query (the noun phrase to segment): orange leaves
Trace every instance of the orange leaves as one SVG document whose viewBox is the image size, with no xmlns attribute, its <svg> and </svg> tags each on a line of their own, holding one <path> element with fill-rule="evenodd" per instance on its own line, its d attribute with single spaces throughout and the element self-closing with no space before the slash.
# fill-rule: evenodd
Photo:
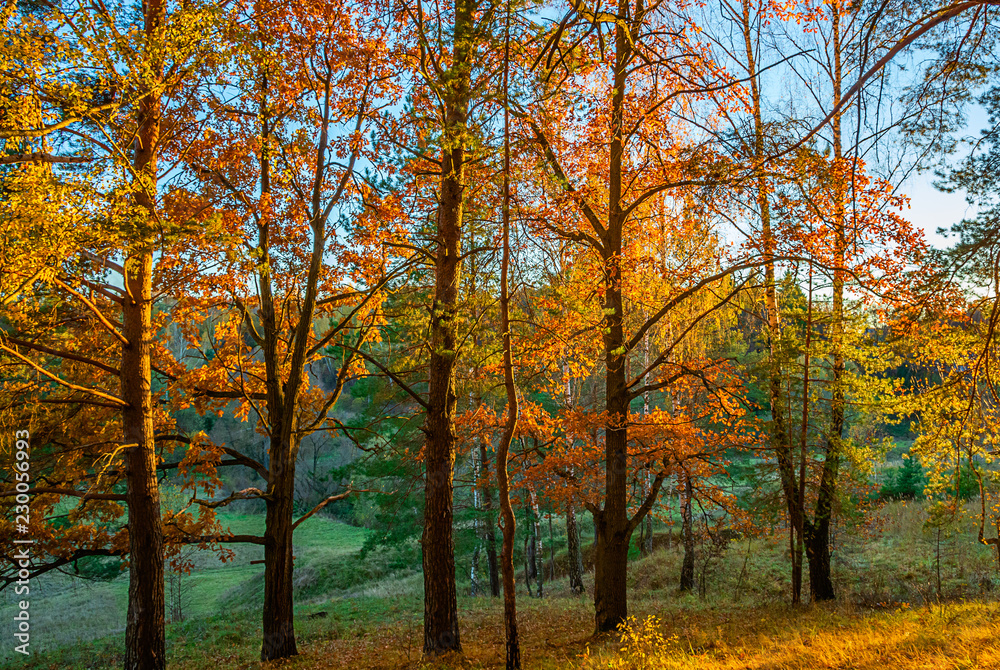
<svg viewBox="0 0 1000 670">
<path fill-rule="evenodd" d="M 217 467 L 222 460 L 223 452 L 222 447 L 211 442 L 205 432 L 199 432 L 192 436 L 182 459 L 178 465 L 178 474 L 181 478 L 181 489 L 202 489 L 209 498 L 217 491 L 221 483 L 218 477 Z"/>
<path fill-rule="evenodd" d="M 797 185 L 783 194 L 779 203 L 779 225 L 775 233 L 779 243 L 777 253 L 812 261 L 823 273 L 842 268 L 849 276 L 849 283 L 862 300 L 870 301 L 874 294 L 903 300 L 913 291 L 905 284 L 906 272 L 924 262 L 928 247 L 922 231 L 913 227 L 900 213 L 909 203 L 888 181 L 869 176 L 861 159 L 836 161 L 811 151 L 800 151 L 788 168 Z M 843 253 L 843 260 L 838 260 L 838 253 Z"/>
</svg>

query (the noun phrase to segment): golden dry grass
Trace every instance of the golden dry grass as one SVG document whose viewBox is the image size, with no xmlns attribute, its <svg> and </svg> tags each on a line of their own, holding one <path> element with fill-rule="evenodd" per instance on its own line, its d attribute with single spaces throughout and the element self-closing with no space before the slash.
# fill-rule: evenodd
<svg viewBox="0 0 1000 670">
<path fill-rule="evenodd" d="M 840 608 L 770 608 L 704 607 L 694 602 L 671 603 L 671 609 L 658 609 L 656 600 L 635 603 L 637 629 L 648 615 L 656 614 L 661 625 L 641 631 L 630 645 L 617 637 L 590 638 L 592 612 L 590 602 L 557 596 L 542 601 L 522 599 L 519 614 L 525 670 L 573 669 L 580 670 L 817 670 L 822 669 L 865 670 L 1000 669 L 1000 606 L 995 603 L 963 603 L 912 609 L 859 612 Z M 232 655 L 213 654 L 171 665 L 184 670 L 247 668 L 314 670 L 333 668 L 388 670 L 503 668 L 501 614 L 498 603 L 482 600 L 463 603 L 462 623 L 464 655 L 428 663 L 420 658 L 421 626 L 419 617 L 409 616 L 343 627 L 344 622 L 330 621 L 310 631 L 310 637 L 300 645 L 301 656 L 284 662 L 263 665 L 253 660 L 254 643 Z M 327 638 L 321 626 L 329 626 L 333 633 Z"/>
</svg>

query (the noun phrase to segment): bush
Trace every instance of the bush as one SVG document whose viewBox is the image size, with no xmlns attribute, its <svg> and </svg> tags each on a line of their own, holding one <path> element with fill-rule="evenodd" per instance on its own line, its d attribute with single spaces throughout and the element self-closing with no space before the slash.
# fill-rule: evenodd
<svg viewBox="0 0 1000 670">
<path fill-rule="evenodd" d="M 889 471 L 886 480 L 879 493 L 879 498 L 883 500 L 911 500 L 923 497 L 927 481 L 922 467 L 917 459 L 908 455 L 904 457 L 902 466 Z"/>
</svg>

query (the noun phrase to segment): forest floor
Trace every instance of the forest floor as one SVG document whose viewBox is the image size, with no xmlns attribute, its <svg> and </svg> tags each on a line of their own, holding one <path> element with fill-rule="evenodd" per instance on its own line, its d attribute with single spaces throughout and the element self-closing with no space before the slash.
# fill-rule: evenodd
<svg viewBox="0 0 1000 670">
<path fill-rule="evenodd" d="M 816 670 L 830 667 L 848 670 L 1000 669 L 1000 604 L 993 602 L 964 602 L 861 610 L 841 605 L 793 609 L 787 606 L 707 605 L 693 596 L 666 603 L 646 598 L 635 598 L 631 608 L 638 622 L 630 639 L 624 642 L 616 635 L 592 638 L 592 603 L 562 593 L 541 600 L 522 598 L 518 608 L 524 670 L 574 669 L 585 670 L 703 669 L 708 670 Z M 318 670 L 349 668 L 353 670 L 488 669 L 504 668 L 502 614 L 498 601 L 463 598 L 460 603 L 464 654 L 430 663 L 421 660 L 420 602 L 405 598 L 379 597 L 302 608 L 297 626 L 300 655 L 284 662 L 265 664 L 258 662 L 260 625 L 241 616 L 219 617 L 171 626 L 167 667 L 177 670 L 261 669 Z M 120 667 L 121 655 L 109 649 L 79 648 L 31 667 L 59 669 Z M 650 615 L 658 618 L 650 625 L 641 624 Z"/>
<path fill-rule="evenodd" d="M 754 669 L 920 669 L 969 668 L 1000 669 L 1000 580 L 994 553 L 976 543 L 971 525 L 941 537 L 926 531 L 920 505 L 893 504 L 882 510 L 877 531 L 839 538 L 835 550 L 838 603 L 794 609 L 787 605 L 787 567 L 782 536 L 734 542 L 723 553 L 700 552 L 697 566 L 699 585 L 694 594 L 678 594 L 676 584 L 682 554 L 675 547 L 629 563 L 629 603 L 634 625 L 628 635 L 593 638 L 592 573 L 584 577 L 588 595 L 574 596 L 564 578 L 545 583 L 543 599 L 529 597 L 519 577 L 518 605 L 524 670 Z M 502 614 L 499 599 L 469 596 L 468 574 L 460 583 L 459 610 L 464 655 L 431 663 L 422 662 L 422 578 L 414 566 L 400 568 L 380 554 L 357 555 L 367 531 L 319 518 L 306 533 L 296 535 L 296 630 L 300 655 L 283 663 L 260 664 L 260 578 L 256 547 L 241 547 L 227 564 L 205 554 L 193 555 L 194 569 L 184 580 L 184 620 L 167 625 L 168 666 L 171 670 L 296 669 L 409 670 L 419 668 L 504 668 Z M 59 670 L 120 668 L 126 574 L 112 581 L 83 584 L 64 576 L 48 584 L 32 605 L 32 656 L 27 659 L 0 655 L 0 667 Z M 234 515 L 233 532 L 250 532 L 259 519 Z M 0 619 L 9 619 L 7 601 L 0 604 Z"/>
<path fill-rule="evenodd" d="M 655 602 L 639 602 L 633 608 L 639 621 L 650 612 L 658 617 L 659 625 L 638 625 L 627 643 L 612 635 L 602 639 L 590 638 L 590 606 L 553 599 L 542 603 L 526 603 L 519 616 L 525 669 L 578 668 L 582 670 L 663 668 L 746 669 L 800 669 L 837 668 L 858 670 L 964 668 L 1000 668 L 1000 611 L 996 604 L 969 603 L 865 613 L 816 608 L 795 611 L 783 607 L 710 609 L 657 608 Z M 428 664 L 417 661 L 421 631 L 391 626 L 355 631 L 353 639 L 317 639 L 304 645 L 302 657 L 279 667 L 305 668 L 504 668 L 501 612 L 497 607 L 467 611 L 463 623 L 465 656 Z M 184 668 L 204 667 L 196 663 Z"/>
</svg>

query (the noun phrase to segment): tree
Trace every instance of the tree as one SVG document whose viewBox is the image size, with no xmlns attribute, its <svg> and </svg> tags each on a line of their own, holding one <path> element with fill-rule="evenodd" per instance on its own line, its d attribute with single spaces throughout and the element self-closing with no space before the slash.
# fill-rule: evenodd
<svg viewBox="0 0 1000 670">
<path fill-rule="evenodd" d="M 491 42 L 499 4 L 464 0 L 429 7 L 420 0 L 402 5 L 400 18 L 409 28 L 412 39 L 399 47 L 416 84 L 411 91 L 412 112 L 404 125 L 387 121 L 386 141 L 400 148 L 413 159 L 404 170 L 415 178 L 411 191 L 417 211 L 432 213 L 416 222 L 410 248 L 420 255 L 433 279 L 429 297 L 429 330 L 426 340 L 427 394 L 422 394 L 399 375 L 392 376 L 421 407 L 424 415 L 425 506 L 422 541 L 424 584 L 424 653 L 429 656 L 461 650 L 457 608 L 453 527 L 453 481 L 457 442 L 455 423 L 458 402 L 456 376 L 465 338 L 461 331 L 465 316 L 462 303 L 463 262 L 470 252 L 463 252 L 464 233 L 473 172 L 470 162 L 487 143 L 476 137 L 481 129 L 476 115 L 487 99 L 486 90 L 494 85 L 493 51 L 483 48 Z"/>
<path fill-rule="evenodd" d="M 85 337 L 78 352 L 73 341 L 50 342 L 59 330 L 6 331 L 0 349 L 6 359 L 33 371 L 44 388 L 44 402 L 89 405 L 115 410 L 121 437 L 103 444 L 106 462 L 120 462 L 126 485 L 124 500 L 128 511 L 129 607 L 125 636 L 125 668 L 164 668 L 163 530 L 158 487 L 155 429 L 159 418 L 152 400 L 151 360 L 154 354 L 153 275 L 157 259 L 170 253 L 186 231 L 164 216 L 159 190 L 165 173 L 160 159 L 182 149 L 188 138 L 183 110 L 213 51 L 213 41 L 207 37 L 222 14 L 199 4 L 173 8 L 155 0 L 142 5 L 139 25 L 125 9 L 113 14 L 105 6 L 45 5 L 38 9 L 5 7 L 4 23 L 20 23 L 11 33 L 14 58 L 3 63 L 3 88 L 20 92 L 4 112 L 26 112 L 6 115 L 0 137 L 17 145 L 7 164 L 25 165 L 14 180 L 32 173 L 42 180 L 20 183 L 24 194 L 13 199 L 15 213 L 19 197 L 45 204 L 37 190 L 62 180 L 37 165 L 91 165 L 108 190 L 101 192 L 76 179 L 63 180 L 60 188 L 87 189 L 86 208 L 65 213 L 89 221 L 91 230 L 77 232 L 53 244 L 51 255 L 19 257 L 20 262 L 5 268 L 5 305 L 24 297 L 31 306 L 86 314 L 115 344 L 98 355 L 115 361 L 111 365 L 91 357 Z M 48 360 L 74 361 L 119 378 L 118 392 L 105 388 L 105 379 L 77 384 L 48 370 Z M 43 233 L 42 241 L 60 231 L 29 218 L 38 208 L 7 221 L 17 236 Z M 70 475 L 52 494 L 86 497 L 72 485 L 80 481 Z M 117 284 L 106 279 L 111 271 L 119 275 Z M 103 550 L 122 555 L 123 546 Z M 57 387 L 67 396 L 47 393 Z"/>
<path fill-rule="evenodd" d="M 162 373 L 174 382 L 179 407 L 186 407 L 192 394 L 199 410 L 219 409 L 237 400 L 236 416 L 253 422 L 268 439 L 267 465 L 231 445 L 215 451 L 217 461 L 226 454 L 264 480 L 261 487 L 250 487 L 219 500 L 194 500 L 212 509 L 242 499 L 263 499 L 266 510 L 264 534 L 255 537 L 219 535 L 212 541 L 261 543 L 265 554 L 262 661 L 295 656 L 292 537 L 296 527 L 331 502 L 346 497 L 346 490 L 326 496 L 313 509 L 294 520 L 296 466 L 302 438 L 316 432 L 348 431 L 330 415 L 350 379 L 365 372 L 357 352 L 377 331 L 384 285 L 393 275 L 395 254 L 384 245 L 398 232 L 385 223 L 390 202 L 381 201 L 355 169 L 358 161 L 373 159 L 373 149 L 365 137 L 374 117 L 392 94 L 391 72 L 379 53 L 385 38 L 377 24 L 366 21 L 358 4 L 321 1 L 297 4 L 293 9 L 259 4 L 239 7 L 244 20 L 234 28 L 236 80 L 226 80 L 209 105 L 212 116 L 204 122 L 203 137 L 184 159 L 198 190 L 175 196 L 176 215 L 224 220 L 227 231 L 213 248 L 194 255 L 170 270 L 189 277 L 188 294 L 175 314 L 185 325 L 193 367 L 178 365 Z M 319 368 L 327 364 L 336 371 L 330 384 L 320 382 Z M 241 91 L 241 108 L 230 103 L 234 87 Z M 207 326 L 207 347 L 200 326 Z M 218 271 L 204 271 L 214 262 Z"/>
</svg>

